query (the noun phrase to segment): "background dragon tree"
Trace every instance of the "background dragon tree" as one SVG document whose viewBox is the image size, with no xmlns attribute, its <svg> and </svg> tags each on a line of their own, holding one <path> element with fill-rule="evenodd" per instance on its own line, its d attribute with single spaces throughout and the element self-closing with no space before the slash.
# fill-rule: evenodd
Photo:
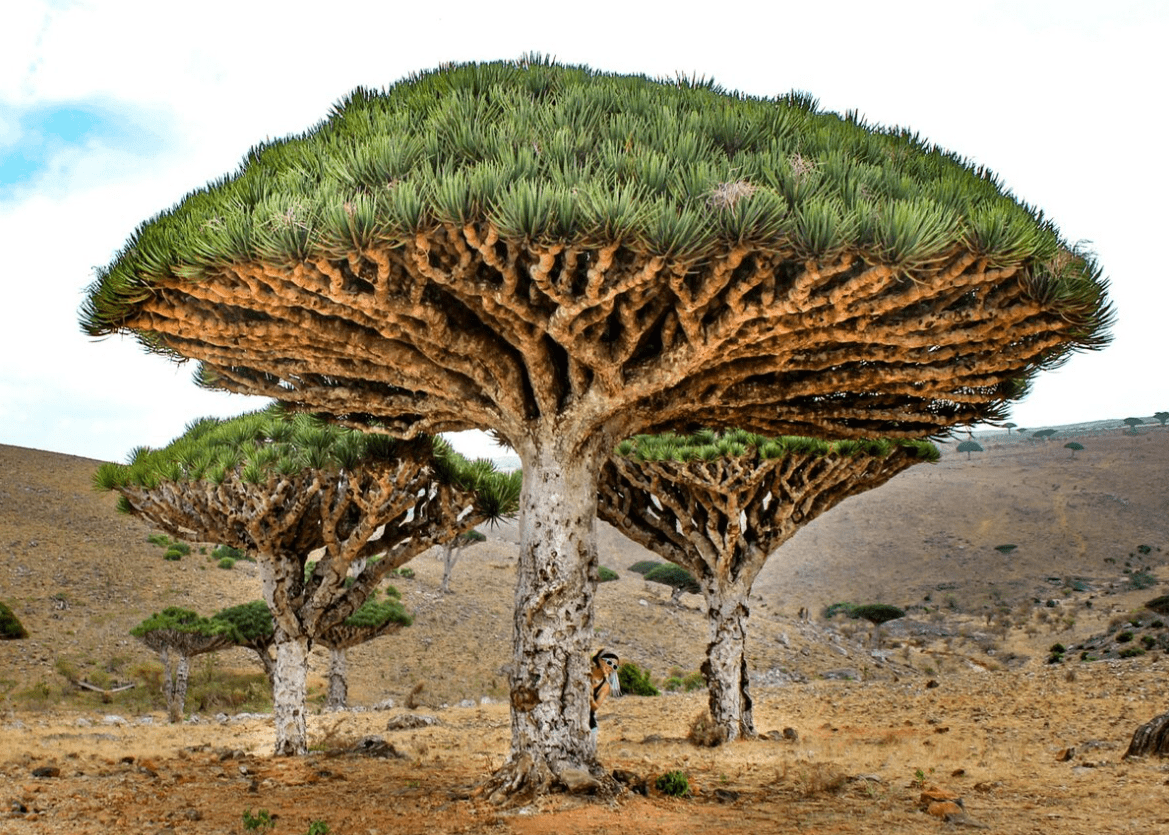
<svg viewBox="0 0 1169 835">
<path fill-rule="evenodd" d="M 159 654 L 163 667 L 163 693 L 170 723 L 182 721 L 189 679 L 190 659 L 195 656 L 216 651 L 236 645 L 234 627 L 227 622 L 203 617 L 192 611 L 176 607 L 169 607 L 158 613 L 154 613 L 132 629 L 131 634 Z"/>
<path fill-rule="evenodd" d="M 308 132 L 254 147 L 238 169 L 140 226 L 89 288 L 81 323 L 89 335 L 134 332 L 149 351 L 199 361 L 202 385 L 269 396 L 345 423 L 401 436 L 476 428 L 492 430 L 522 457 L 524 479 L 511 689 L 512 751 L 494 786 L 503 793 L 548 787 L 567 768 L 601 772 L 588 730 L 587 664 L 592 642 L 597 476 L 615 443 L 639 433 L 739 427 L 771 435 L 928 437 L 962 423 L 999 418 L 1037 370 L 1057 364 L 1072 351 L 1103 346 L 1110 314 L 1100 273 L 1092 257 L 1069 246 L 1038 212 L 1006 195 L 993 175 L 904 131 L 880 129 L 818 110 L 809 97 L 752 98 L 694 79 L 654 80 L 553 64 L 536 56 L 513 62 L 455 65 L 413 75 L 381 91 L 357 89 Z"/>
<path fill-rule="evenodd" d="M 495 473 L 489 462 L 466 462 L 443 442 L 425 437 L 407 442 L 324 424 L 308 415 L 287 416 L 277 407 L 228 420 L 202 419 L 162 450 L 136 449 L 129 465 L 104 464 L 95 476 L 95 485 L 121 493 L 120 507 L 186 539 L 221 542 L 256 554 L 266 602 L 274 622 L 275 661 L 273 687 L 277 754 L 302 754 L 307 752 L 305 713 L 307 655 L 312 641 L 341 631 L 389 573 L 418 554 L 514 507 L 518 486 L 513 478 Z M 309 554 L 323 548 L 312 571 L 305 572 Z"/>
<path fill-rule="evenodd" d="M 747 600 L 756 577 L 770 555 L 803 526 L 847 498 L 878 486 L 916 463 L 937 460 L 938 450 L 929 442 L 845 441 L 832 444 L 802 437 L 767 438 L 738 430 L 721 435 L 708 429 L 688 437 L 668 435 L 638 437 L 621 443 L 602 468 L 597 514 L 627 536 L 666 559 L 690 571 L 701 588 L 708 612 L 710 641 L 702 671 L 708 681 L 710 714 L 724 741 L 755 735 L 746 654 Z"/>
</svg>

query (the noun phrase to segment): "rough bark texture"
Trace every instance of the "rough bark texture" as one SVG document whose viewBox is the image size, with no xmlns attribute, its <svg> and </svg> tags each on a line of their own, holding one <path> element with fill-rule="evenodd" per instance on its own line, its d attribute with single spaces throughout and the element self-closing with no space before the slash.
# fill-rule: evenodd
<svg viewBox="0 0 1169 835">
<path fill-rule="evenodd" d="M 1169 713 L 1165 713 L 1138 727 L 1134 733 L 1129 747 L 1124 755 L 1125 759 L 1132 757 L 1145 757 L 1150 756 L 1169 757 Z"/>
<path fill-rule="evenodd" d="M 517 577 L 511 684 L 512 749 L 510 758 L 484 789 L 496 800 L 520 798 L 543 792 L 553 786 L 577 785 L 582 771 L 596 781 L 601 791 L 613 788 L 596 758 L 596 745 L 589 728 L 589 667 L 593 638 L 593 602 L 598 574 L 595 532 L 596 475 L 604 440 L 577 449 L 552 435 L 544 445 L 520 445 L 525 476 L 521 502 L 521 538 Z"/>
<path fill-rule="evenodd" d="M 725 741 L 756 737 L 750 693 L 746 654 L 746 623 L 749 612 L 745 600 L 746 596 L 720 590 L 710 585 L 704 587 L 704 595 L 708 610 L 710 639 L 702 671 L 708 683 L 710 716 Z"/>
<path fill-rule="evenodd" d="M 600 479 L 598 515 L 635 541 L 692 573 L 702 587 L 710 621 L 710 643 L 704 668 L 709 686 L 711 715 L 728 740 L 754 735 L 745 650 L 747 602 L 754 581 L 769 555 L 811 520 L 850 496 L 878 486 L 919 460 L 907 448 L 894 447 L 888 456 L 790 453 L 782 457 L 760 461 L 754 456 L 724 457 L 708 461 L 637 461 L 615 454 L 605 460 Z"/>
<path fill-rule="evenodd" d="M 275 756 L 299 756 L 308 752 L 306 714 L 308 639 L 302 635 L 293 637 L 280 633 L 276 645 L 275 685 L 273 691 L 273 707 L 276 735 Z"/>
<path fill-rule="evenodd" d="M 341 710 L 347 706 L 347 652 L 344 648 L 332 647 L 330 651 L 330 664 L 328 674 L 326 709 L 333 710 Z"/>
</svg>

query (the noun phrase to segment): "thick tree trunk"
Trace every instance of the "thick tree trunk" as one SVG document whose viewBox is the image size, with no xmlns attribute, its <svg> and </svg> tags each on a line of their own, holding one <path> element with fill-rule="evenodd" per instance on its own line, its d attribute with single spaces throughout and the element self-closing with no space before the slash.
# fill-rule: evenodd
<svg viewBox="0 0 1169 835">
<path fill-rule="evenodd" d="M 330 710 L 343 710 L 347 705 L 347 660 L 346 649 L 333 647 L 330 651 L 330 666 L 328 676 L 328 686 L 326 708 Z"/>
<path fill-rule="evenodd" d="M 707 603 L 710 641 L 702 670 L 708 684 L 710 713 L 713 723 L 722 733 L 724 742 L 756 737 L 745 652 L 746 622 L 749 613 L 745 601 L 750 589 L 726 588 L 719 590 L 712 581 L 703 583 Z"/>
<path fill-rule="evenodd" d="M 306 693 L 308 642 L 304 636 L 290 638 L 284 637 L 276 644 L 275 680 L 273 690 L 274 715 L 276 734 L 275 756 L 294 756 L 307 754 Z"/>
<path fill-rule="evenodd" d="M 517 579 L 511 682 L 512 745 L 509 760 L 483 788 L 496 800 L 514 800 L 547 791 L 551 786 L 605 788 L 609 781 L 596 758 L 596 745 L 589 728 L 589 660 L 592 652 L 594 597 L 598 567 L 595 540 L 596 489 L 602 443 L 600 437 L 585 450 L 553 442 L 537 448 L 519 449 L 524 465 L 524 484 L 521 497 L 521 537 Z"/>
<path fill-rule="evenodd" d="M 188 686 L 190 661 L 189 656 L 184 653 L 180 653 L 176 671 L 173 695 L 173 704 L 168 706 L 171 722 L 181 722 L 185 707 L 185 699 Z"/>
<path fill-rule="evenodd" d="M 159 653 L 163 666 L 163 693 L 168 715 L 168 721 L 174 723 L 181 720 L 181 710 L 175 710 L 175 691 L 174 687 L 175 673 L 173 669 L 170 650 L 164 646 Z"/>
</svg>

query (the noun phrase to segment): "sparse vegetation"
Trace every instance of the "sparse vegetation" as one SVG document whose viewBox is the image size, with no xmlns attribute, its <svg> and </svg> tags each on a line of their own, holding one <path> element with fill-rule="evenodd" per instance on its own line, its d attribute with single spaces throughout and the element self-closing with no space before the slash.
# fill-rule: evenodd
<svg viewBox="0 0 1169 835">
<path fill-rule="evenodd" d="M 629 569 L 631 572 L 643 575 L 643 576 L 656 567 L 666 564 L 662 562 L 654 560 L 641 560 L 631 565 Z"/>
<path fill-rule="evenodd" d="M 598 570 L 598 576 L 599 582 L 609 582 L 619 580 L 619 575 L 616 571 L 604 566 L 600 566 Z"/>
<path fill-rule="evenodd" d="M 633 662 L 627 662 L 620 665 L 618 669 L 618 678 L 621 689 L 623 695 L 631 695 L 651 697 L 660 695 L 660 691 L 652 682 L 649 671 L 643 669 Z"/>
<path fill-rule="evenodd" d="M 679 566 L 668 564 L 661 564 L 644 575 L 646 581 L 666 585 L 672 589 L 671 599 L 676 602 L 680 599 L 682 594 L 687 593 L 697 594 L 701 592 L 701 588 L 691 573 Z"/>
</svg>

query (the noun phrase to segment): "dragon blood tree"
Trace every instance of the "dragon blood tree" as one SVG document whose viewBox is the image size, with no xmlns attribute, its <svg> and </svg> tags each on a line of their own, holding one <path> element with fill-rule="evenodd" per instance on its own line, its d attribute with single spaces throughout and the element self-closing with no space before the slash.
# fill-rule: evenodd
<svg viewBox="0 0 1169 835">
<path fill-rule="evenodd" d="M 423 437 L 406 442 L 325 424 L 308 415 L 289 416 L 276 406 L 229 420 L 201 419 L 164 449 L 136 449 L 129 465 L 103 464 L 95 476 L 95 486 L 120 492 L 120 508 L 183 538 L 221 542 L 256 554 L 265 599 L 274 622 L 275 661 L 273 694 L 277 755 L 307 752 L 305 713 L 307 655 L 312 641 L 323 637 L 357 612 L 389 572 L 422 552 L 514 507 L 519 486 L 512 477 L 494 473 L 489 462 L 466 462 L 443 441 Z M 304 567 L 311 551 L 324 550 L 308 574 Z M 362 568 L 347 582 L 356 563 Z"/>
<path fill-rule="evenodd" d="M 392 593 L 385 601 L 368 600 L 354 613 L 342 622 L 331 627 L 319 637 L 319 642 L 330 650 L 330 662 L 326 703 L 326 707 L 335 711 L 347 707 L 347 649 L 392 633 L 412 624 L 413 619 L 403 608 L 396 592 L 391 586 Z"/>
<path fill-rule="evenodd" d="M 721 435 L 708 429 L 685 438 L 673 435 L 643 436 L 621 442 L 602 468 L 597 514 L 631 539 L 690 572 L 699 584 L 708 612 L 710 641 L 702 670 L 708 682 L 710 715 L 723 741 L 755 736 L 746 657 L 747 602 L 754 581 L 770 555 L 803 526 L 847 498 L 878 486 L 914 464 L 936 460 L 939 452 L 932 443 L 917 441 L 844 441 L 831 444 L 803 437 L 767 438 L 736 429 Z"/>
<path fill-rule="evenodd" d="M 158 613 L 154 613 L 132 629 L 131 634 L 157 653 L 163 665 L 163 690 L 169 721 L 173 723 L 181 721 L 189 679 L 190 658 L 234 646 L 234 629 L 230 623 L 203 617 L 192 611 L 176 607 L 169 607 Z"/>
<path fill-rule="evenodd" d="M 90 287 L 80 318 L 88 334 L 135 333 L 149 352 L 199 361 L 202 385 L 268 396 L 350 425 L 401 436 L 475 428 L 491 430 L 521 457 L 524 481 L 511 682 L 512 754 L 487 788 L 495 798 L 545 790 L 569 770 L 603 774 L 588 727 L 588 673 L 596 580 L 595 507 L 600 467 L 618 441 L 640 433 L 738 427 L 771 435 L 929 437 L 962 423 L 1000 419 L 1036 371 L 1057 364 L 1075 350 L 1102 347 L 1111 316 L 1099 270 L 1090 256 L 1065 244 L 1052 224 L 1005 193 L 992 175 L 903 131 L 878 129 L 818 109 L 806 95 L 758 99 L 692 80 L 654 80 L 550 63 L 536 56 L 515 62 L 451 65 L 407 78 L 381 91 L 358 89 L 307 132 L 254 147 L 237 171 L 209 184 L 138 228 Z"/>
</svg>

